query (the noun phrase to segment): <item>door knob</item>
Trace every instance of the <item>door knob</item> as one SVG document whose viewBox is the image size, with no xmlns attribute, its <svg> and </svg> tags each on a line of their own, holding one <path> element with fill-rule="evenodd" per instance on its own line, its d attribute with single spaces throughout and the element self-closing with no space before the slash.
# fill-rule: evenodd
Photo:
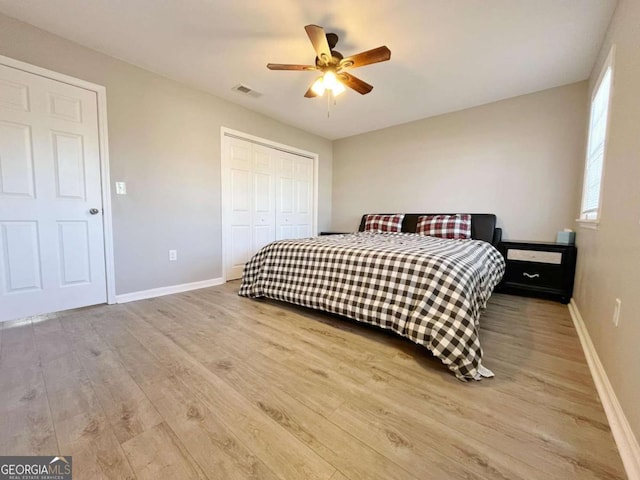
<svg viewBox="0 0 640 480">
<path fill-rule="evenodd" d="M 99 213 L 99 209 L 95 208 L 91 208 L 89 211 L 89 212 L 91 215 L 95 215 Z"/>
</svg>

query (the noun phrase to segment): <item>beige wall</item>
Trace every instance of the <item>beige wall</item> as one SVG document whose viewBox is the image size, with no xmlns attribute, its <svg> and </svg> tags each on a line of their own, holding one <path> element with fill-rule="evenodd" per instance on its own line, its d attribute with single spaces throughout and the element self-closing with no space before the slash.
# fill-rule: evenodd
<svg viewBox="0 0 640 480">
<path fill-rule="evenodd" d="M 578 252 L 578 268 L 574 298 L 596 349 L 636 438 L 640 438 L 640 200 L 640 63 L 640 30 L 637 23 L 640 18 L 640 2 L 636 0 L 620 0 L 591 78 L 591 88 L 596 80 L 612 44 L 616 45 L 613 93 L 610 115 L 609 136 L 604 171 L 601 222 L 598 230 L 578 229 L 577 238 Z M 612 321 L 615 298 L 622 300 L 619 326 L 615 328 Z"/>
<path fill-rule="evenodd" d="M 573 227 L 578 207 L 577 199 L 580 186 L 587 106 L 587 83 L 582 82 L 339 140 L 334 142 L 333 197 L 333 229 L 350 231 L 358 227 L 360 215 L 369 212 L 471 212 L 496 214 L 507 238 L 525 240 L 554 240 L 557 231 L 566 227 Z"/>
<path fill-rule="evenodd" d="M 215 278 L 222 276 L 221 249 L 220 170 L 220 127 L 224 126 L 319 154 L 319 229 L 326 229 L 330 223 L 331 205 L 332 145 L 330 141 L 283 124 L 272 119 L 70 42 L 0 14 L 0 54 L 105 86 L 107 94 L 111 181 L 127 181 L 128 196 L 113 196 L 116 287 L 118 294 Z M 178 250 L 178 262 L 168 262 L 169 248 Z"/>
</svg>

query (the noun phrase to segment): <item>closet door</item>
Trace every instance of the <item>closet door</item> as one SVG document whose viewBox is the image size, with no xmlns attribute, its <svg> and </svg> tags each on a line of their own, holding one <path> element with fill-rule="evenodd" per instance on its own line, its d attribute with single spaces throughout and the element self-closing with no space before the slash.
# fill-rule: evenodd
<svg viewBox="0 0 640 480">
<path fill-rule="evenodd" d="M 313 206 L 312 202 L 313 186 L 313 159 L 285 152 L 275 151 L 274 156 L 276 179 L 276 236 L 278 240 L 283 239 L 306 238 L 312 236 Z"/>
<path fill-rule="evenodd" d="M 251 213 L 252 221 L 252 254 L 269 243 L 275 240 L 275 187 L 274 162 L 272 156 L 274 150 L 263 146 L 254 144 L 252 152 L 253 163 L 252 176 L 252 209 Z"/>
<path fill-rule="evenodd" d="M 223 199 L 223 206 L 228 214 L 228 227 L 225 233 L 228 237 L 227 246 L 227 261 L 226 276 L 228 280 L 240 278 L 245 264 L 249 259 L 252 253 L 252 186 L 253 182 L 252 173 L 253 156 L 252 143 L 235 139 L 228 139 L 228 167 L 223 178 L 226 188 L 226 194 Z"/>
<path fill-rule="evenodd" d="M 241 278 L 244 266 L 258 250 L 274 240 L 307 237 L 313 235 L 313 198 L 314 178 L 313 159 L 304 157 L 229 136 L 226 140 L 226 153 L 222 171 L 223 192 L 222 205 L 224 214 L 223 239 L 225 246 L 225 276 L 227 280 Z"/>
<path fill-rule="evenodd" d="M 296 156 L 287 152 L 277 151 L 274 155 L 274 159 L 276 174 L 276 240 L 287 239 L 296 237 L 295 228 L 295 193 L 296 189 L 295 176 L 295 166 Z"/>
<path fill-rule="evenodd" d="M 305 157 L 296 156 L 295 163 L 295 193 L 294 214 L 293 221 L 295 238 L 306 238 L 313 235 L 313 178 L 314 174 L 313 169 L 313 160 Z"/>
<path fill-rule="evenodd" d="M 224 180 L 229 187 L 224 208 L 229 212 L 228 244 L 230 261 L 226 270 L 226 276 L 228 280 L 240 278 L 245 264 L 255 252 L 275 239 L 275 183 L 273 149 L 234 138 L 229 140 L 228 167 Z"/>
</svg>

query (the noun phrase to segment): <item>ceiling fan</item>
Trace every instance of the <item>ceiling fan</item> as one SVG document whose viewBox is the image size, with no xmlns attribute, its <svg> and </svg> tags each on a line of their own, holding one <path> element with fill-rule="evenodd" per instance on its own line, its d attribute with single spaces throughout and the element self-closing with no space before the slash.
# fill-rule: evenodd
<svg viewBox="0 0 640 480">
<path fill-rule="evenodd" d="M 271 70 L 314 71 L 320 71 L 322 74 L 307 91 L 304 96 L 310 98 L 323 95 L 326 89 L 333 96 L 340 94 L 348 87 L 363 95 L 368 93 L 372 90 L 373 86 L 346 72 L 346 70 L 389 60 L 391 55 L 390 51 L 385 45 L 346 58 L 339 52 L 334 49 L 338 41 L 338 36 L 334 33 L 326 33 L 322 27 L 315 25 L 306 25 L 305 29 L 316 53 L 315 65 L 276 64 L 270 63 L 266 66 Z"/>
</svg>

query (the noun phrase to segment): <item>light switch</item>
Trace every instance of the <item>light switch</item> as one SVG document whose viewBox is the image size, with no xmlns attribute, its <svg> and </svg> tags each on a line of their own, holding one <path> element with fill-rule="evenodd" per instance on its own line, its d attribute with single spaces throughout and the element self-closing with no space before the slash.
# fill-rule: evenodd
<svg viewBox="0 0 640 480">
<path fill-rule="evenodd" d="M 126 195 L 126 183 L 124 182 L 115 182 L 116 190 L 116 194 L 121 195 Z"/>
</svg>

